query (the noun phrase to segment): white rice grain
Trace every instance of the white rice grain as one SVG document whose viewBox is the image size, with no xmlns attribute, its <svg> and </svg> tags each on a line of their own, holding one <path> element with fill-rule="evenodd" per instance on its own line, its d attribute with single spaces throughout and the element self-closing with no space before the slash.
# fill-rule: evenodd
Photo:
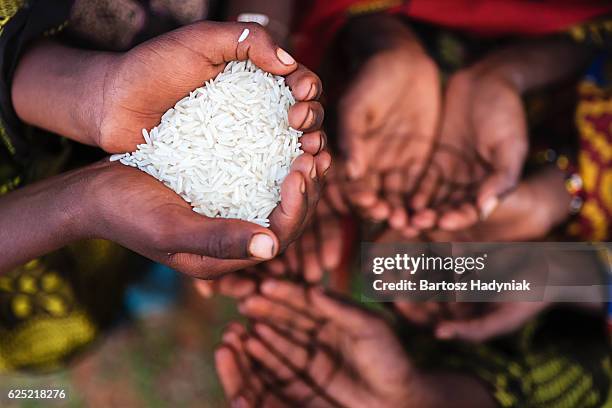
<svg viewBox="0 0 612 408">
<path fill-rule="evenodd" d="M 268 216 L 280 200 L 280 187 L 294 159 L 302 153 L 298 139 L 302 134 L 288 126 L 288 109 L 295 101 L 283 78 L 264 72 L 249 61 L 235 61 L 228 64 L 223 72 L 192 92 L 164 114 L 159 125 L 148 132 L 143 128 L 144 143 L 131 153 L 112 155 L 110 159 L 140 169 L 157 178 L 191 204 L 195 212 L 212 217 L 238 218 L 269 227 Z M 249 30 L 245 28 L 239 39 L 239 43 L 248 37 Z"/>
</svg>

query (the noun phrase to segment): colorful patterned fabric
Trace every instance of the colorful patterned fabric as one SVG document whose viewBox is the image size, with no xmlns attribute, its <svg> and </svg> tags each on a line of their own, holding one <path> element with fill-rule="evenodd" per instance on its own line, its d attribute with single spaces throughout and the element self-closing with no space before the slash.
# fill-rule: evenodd
<svg viewBox="0 0 612 408">
<path fill-rule="evenodd" d="M 483 381 L 500 407 L 584 408 L 604 406 L 610 395 L 612 370 L 609 340 L 601 316 L 561 306 L 546 312 L 516 332 L 483 344 L 471 344 L 456 342 L 433 342 L 428 334 L 414 332 L 414 328 L 401 326 L 408 353 L 424 368 L 445 368 L 463 373 L 470 372 Z"/>
<path fill-rule="evenodd" d="M 598 241 L 609 240 L 612 235 L 612 65 L 612 59 L 602 55 L 596 60 L 589 74 L 579 86 L 579 100 L 576 113 L 576 122 L 580 138 L 580 149 L 578 157 L 579 172 L 582 178 L 585 200 L 581 210 L 575 222 L 570 225 L 571 234 L 585 240 Z"/>
</svg>

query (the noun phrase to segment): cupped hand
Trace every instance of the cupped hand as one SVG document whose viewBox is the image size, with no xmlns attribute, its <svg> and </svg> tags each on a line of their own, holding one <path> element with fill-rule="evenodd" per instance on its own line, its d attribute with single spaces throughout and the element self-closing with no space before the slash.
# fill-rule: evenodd
<svg viewBox="0 0 612 408">
<path fill-rule="evenodd" d="M 434 62 L 425 52 L 409 29 L 400 21 L 390 17 L 376 17 L 374 21 L 364 22 L 364 29 L 368 34 L 371 47 L 380 48 L 367 59 L 339 101 L 338 108 L 338 119 L 339 145 L 345 156 L 345 171 L 350 180 L 356 181 L 354 187 L 360 193 L 349 195 L 351 201 L 365 216 L 379 220 L 387 220 L 398 229 L 407 224 L 408 218 L 405 208 L 405 197 L 415 186 L 426 165 L 433 145 L 438 123 L 440 107 L 440 80 L 438 70 Z"/>
<path fill-rule="evenodd" d="M 222 23 L 205 21 L 192 24 L 167 33 L 146 42 L 123 54 L 118 54 L 109 60 L 103 87 L 98 103 L 93 138 L 101 148 L 111 153 L 133 151 L 143 141 L 141 131 L 156 126 L 165 112 L 191 91 L 218 75 L 229 61 L 251 59 L 258 67 L 273 74 L 284 76 L 297 102 L 289 109 L 289 125 L 306 133 L 319 131 L 323 118 L 323 111 L 318 99 L 322 91 L 321 82 L 315 74 L 299 64 L 287 53 L 276 45 L 262 26 L 254 23 Z M 249 34 L 243 42 L 237 42 L 244 29 L 249 29 Z"/>
<path fill-rule="evenodd" d="M 302 406 L 306 404 L 324 407 L 348 406 L 353 407 L 390 407 L 403 406 L 411 395 L 412 369 L 410 362 L 395 334 L 382 318 L 346 301 L 331 296 L 318 289 L 309 289 L 289 282 L 268 279 L 261 286 L 262 294 L 247 297 L 241 304 L 240 309 L 243 314 L 256 321 L 253 331 L 249 333 L 240 325 L 231 325 L 223 337 L 224 342 L 216 354 L 217 369 L 228 398 L 238 406 Z"/>
<path fill-rule="evenodd" d="M 517 187 L 500 200 L 498 205 L 492 212 L 489 217 L 467 228 L 455 231 L 447 231 L 436 229 L 428 231 L 425 235 L 428 240 L 440 242 L 462 242 L 528 241 L 543 240 L 557 226 L 566 220 L 570 215 L 570 209 L 571 197 L 567 191 L 565 184 L 565 174 L 555 167 L 542 169 L 542 170 L 519 183 Z"/>
<path fill-rule="evenodd" d="M 88 224 L 83 230 L 90 236 L 112 240 L 149 258 L 197 278 L 215 278 L 225 273 L 248 267 L 274 257 L 299 235 L 313 212 L 319 197 L 319 178 L 330 165 L 328 153 L 319 154 L 315 157 L 305 152 L 295 160 L 288 175 L 281 186 L 281 201 L 270 215 L 270 230 L 249 222 L 232 219 L 211 218 L 195 213 L 187 202 L 156 179 L 139 170 L 116 163 L 102 162 L 90 166 L 87 171 L 86 208 L 90 215 L 84 218 Z M 309 141 L 315 146 L 317 141 Z"/>
<path fill-rule="evenodd" d="M 494 74 L 482 74 L 468 70 L 457 73 L 450 79 L 447 90 L 440 134 L 428 169 L 412 199 L 411 205 L 417 212 L 412 221 L 414 226 L 421 229 L 435 226 L 447 230 L 457 230 L 469 227 L 481 219 L 487 218 L 499 202 L 501 198 L 516 186 L 519 180 L 528 148 L 526 119 L 520 92 L 513 84 L 502 77 Z"/>
</svg>

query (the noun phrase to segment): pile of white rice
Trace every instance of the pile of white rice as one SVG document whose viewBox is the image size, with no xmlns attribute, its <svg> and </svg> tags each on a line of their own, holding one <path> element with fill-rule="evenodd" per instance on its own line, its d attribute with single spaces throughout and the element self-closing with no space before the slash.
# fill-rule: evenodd
<svg viewBox="0 0 612 408">
<path fill-rule="evenodd" d="M 298 139 L 302 134 L 288 126 L 288 108 L 296 102 L 283 78 L 264 72 L 249 61 L 243 62 L 234 61 L 228 64 L 224 71 L 201 87 L 193 91 L 162 116 L 161 123 L 149 132 L 143 129 L 145 143 L 138 146 L 135 152 L 110 156 L 112 160 L 117 160 L 126 165 L 139 168 L 161 181 L 190 203 L 194 211 L 210 217 L 238 218 L 269 227 L 268 216 L 280 200 L 280 187 L 294 159 L 302 153 Z"/>
</svg>

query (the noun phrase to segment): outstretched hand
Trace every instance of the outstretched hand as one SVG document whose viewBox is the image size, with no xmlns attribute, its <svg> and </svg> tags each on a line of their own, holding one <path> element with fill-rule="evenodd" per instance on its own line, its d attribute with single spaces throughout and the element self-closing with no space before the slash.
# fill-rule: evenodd
<svg viewBox="0 0 612 408">
<path fill-rule="evenodd" d="M 237 406 L 301 406 L 306 403 L 323 407 L 392 407 L 404 405 L 408 397 L 411 381 L 411 365 L 395 334 L 383 319 L 357 306 L 325 294 L 319 289 L 310 290 L 290 282 L 267 279 L 261 285 L 262 295 L 248 296 L 240 305 L 241 313 L 257 321 L 251 334 L 238 324 L 230 325 L 223 338 L 224 342 L 216 354 L 217 369 L 228 398 Z"/>
<path fill-rule="evenodd" d="M 416 213 L 412 221 L 417 228 L 424 229 L 435 226 L 441 229 L 454 231 L 466 228 L 489 216 L 502 198 L 518 184 L 528 147 L 526 118 L 519 90 L 510 82 L 500 76 L 492 75 L 481 76 L 468 70 L 457 74 L 449 80 L 440 134 L 430 165 L 412 199 L 411 204 Z"/>
<path fill-rule="evenodd" d="M 348 200 L 364 217 L 380 221 L 388 221 L 396 230 L 408 226 L 408 213 L 406 209 L 406 199 L 415 187 L 426 166 L 436 135 L 441 103 L 439 71 L 436 65 L 426 53 L 416 37 L 404 23 L 393 16 L 374 16 L 355 20 L 351 29 L 355 46 L 360 48 L 357 54 L 373 49 L 372 54 L 364 57 L 358 72 L 338 102 L 338 129 L 339 145 L 344 157 L 340 173 L 347 175 L 346 187 Z"/>
</svg>

